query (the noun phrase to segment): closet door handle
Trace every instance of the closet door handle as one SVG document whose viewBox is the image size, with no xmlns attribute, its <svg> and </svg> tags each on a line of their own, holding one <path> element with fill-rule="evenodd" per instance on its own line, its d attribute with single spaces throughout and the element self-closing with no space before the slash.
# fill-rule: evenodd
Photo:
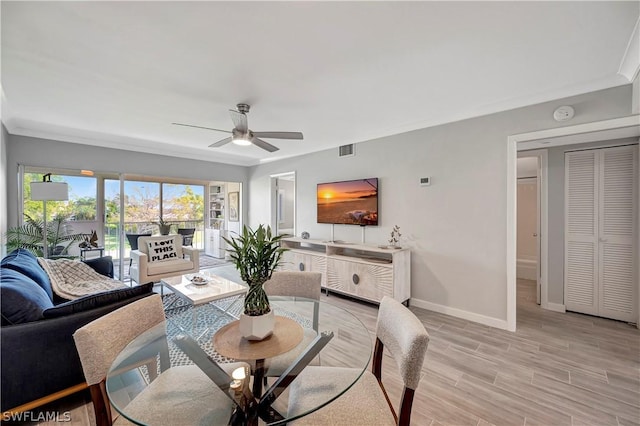
<svg viewBox="0 0 640 426">
<path fill-rule="evenodd" d="M 606 238 L 600 237 L 599 240 L 599 242 L 608 242 L 608 238 Z"/>
</svg>

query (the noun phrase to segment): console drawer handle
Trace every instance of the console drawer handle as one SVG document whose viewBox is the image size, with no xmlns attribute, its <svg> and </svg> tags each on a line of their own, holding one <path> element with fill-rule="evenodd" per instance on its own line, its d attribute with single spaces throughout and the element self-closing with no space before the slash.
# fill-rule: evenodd
<svg viewBox="0 0 640 426">
<path fill-rule="evenodd" d="M 359 276 L 357 274 L 353 274 L 352 279 L 353 283 L 356 285 L 358 285 L 360 280 Z"/>
<path fill-rule="evenodd" d="M 300 262 L 302 263 L 299 263 L 299 269 L 300 271 L 304 271 L 305 270 L 305 266 L 304 263 Z"/>
</svg>

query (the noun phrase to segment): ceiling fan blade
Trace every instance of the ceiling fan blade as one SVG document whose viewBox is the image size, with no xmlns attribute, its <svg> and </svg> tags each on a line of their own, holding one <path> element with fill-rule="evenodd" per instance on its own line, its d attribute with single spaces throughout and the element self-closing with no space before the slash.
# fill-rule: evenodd
<svg viewBox="0 0 640 426">
<path fill-rule="evenodd" d="M 232 137 L 228 137 L 226 138 L 221 140 L 217 142 L 210 145 L 209 146 L 209 147 L 216 148 L 223 146 L 227 144 L 232 141 Z"/>
<path fill-rule="evenodd" d="M 245 114 L 235 110 L 229 110 L 231 118 L 234 124 L 236 129 L 243 133 L 246 133 L 248 129 L 247 118 Z"/>
<path fill-rule="evenodd" d="M 253 132 L 253 135 L 257 137 L 268 138 L 285 139 L 289 139 L 302 140 L 304 135 L 300 132 Z"/>
<path fill-rule="evenodd" d="M 180 123 L 174 123 L 176 122 L 170 124 L 181 126 L 197 128 L 209 130 L 218 131 L 227 133 L 231 133 L 231 131 L 213 128 L 206 127 L 193 125 Z"/>
<path fill-rule="evenodd" d="M 258 147 L 263 149 L 269 152 L 274 152 L 280 149 L 275 146 L 270 144 L 254 136 L 251 140 L 252 143 Z"/>
</svg>

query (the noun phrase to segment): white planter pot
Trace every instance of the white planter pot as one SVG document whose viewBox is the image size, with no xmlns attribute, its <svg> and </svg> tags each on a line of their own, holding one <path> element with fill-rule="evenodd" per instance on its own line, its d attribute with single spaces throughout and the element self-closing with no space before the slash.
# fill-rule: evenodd
<svg viewBox="0 0 640 426">
<path fill-rule="evenodd" d="M 252 316 L 241 314 L 240 317 L 239 329 L 243 337 L 249 340 L 262 340 L 269 336 L 273 333 L 275 322 L 275 317 L 274 312 L 272 309 L 268 314 L 257 316 Z"/>
</svg>

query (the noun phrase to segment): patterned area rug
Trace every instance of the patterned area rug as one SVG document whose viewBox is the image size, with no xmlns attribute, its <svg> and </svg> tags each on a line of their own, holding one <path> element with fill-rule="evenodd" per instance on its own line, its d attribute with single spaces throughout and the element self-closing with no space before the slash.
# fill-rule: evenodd
<svg viewBox="0 0 640 426">
<path fill-rule="evenodd" d="M 174 294 L 168 294 L 163 297 L 163 302 L 167 319 L 167 335 L 169 340 L 170 356 L 173 365 L 187 365 L 192 363 L 186 355 L 170 341 L 180 334 L 186 334 L 197 340 L 202 348 L 217 362 L 226 362 L 233 361 L 226 358 L 216 352 L 213 347 L 213 335 L 225 325 L 235 320 L 240 316 L 243 306 L 243 299 L 239 297 L 231 297 L 195 307 Z"/>
</svg>

